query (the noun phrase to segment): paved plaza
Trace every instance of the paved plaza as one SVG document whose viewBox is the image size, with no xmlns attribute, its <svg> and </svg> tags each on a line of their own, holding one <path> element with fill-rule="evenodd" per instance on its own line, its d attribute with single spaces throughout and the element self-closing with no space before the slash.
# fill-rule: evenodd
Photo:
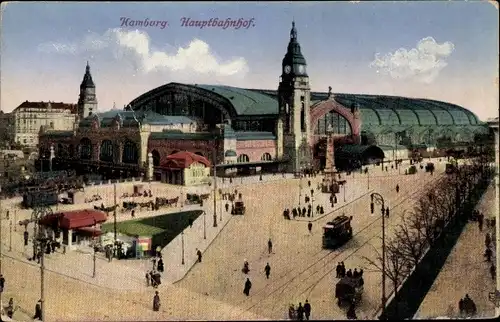
<svg viewBox="0 0 500 322">
<path fill-rule="evenodd" d="M 245 320 L 258 319 L 282 319 L 286 317 L 288 304 L 309 301 L 312 306 L 312 319 L 345 319 L 345 312 L 337 307 L 333 295 L 335 279 L 333 273 L 337 262 L 344 261 L 347 268 L 363 268 L 365 272 L 365 289 L 358 313 L 358 318 L 372 318 L 380 305 L 381 274 L 368 267 L 364 257 L 374 258 L 381 247 L 379 238 L 381 231 L 380 216 L 369 214 L 369 192 L 376 191 L 383 195 L 392 213 L 387 223 L 389 235 L 405 209 L 411 209 L 413 202 L 429 183 L 443 175 L 445 165 L 441 162 L 433 176 L 420 170 L 414 175 L 403 176 L 405 166 L 400 170 L 381 171 L 379 167 L 369 167 L 370 176 L 358 172 L 342 178 L 346 180 L 346 203 L 340 191 L 338 203 L 332 209 L 325 194 L 315 191 L 315 202 L 323 205 L 326 214 L 322 217 L 306 218 L 306 221 L 283 219 L 283 209 L 298 206 L 300 185 L 302 199 L 309 190 L 307 180 L 315 188 L 323 177 L 296 179 L 279 175 L 247 178 L 230 183 L 219 181 L 218 186 L 225 192 L 232 192 L 236 189 L 242 194 L 247 210 L 245 216 L 232 216 L 224 211 L 217 213 L 218 228 L 213 227 L 213 196 L 204 203 L 205 216 L 201 216 L 184 233 L 184 266 L 182 262 L 182 241 L 180 235 L 162 250 L 165 261 L 164 282 L 159 288 L 162 304 L 161 312 L 152 312 L 153 288 L 147 288 L 144 274 L 151 264 L 145 260 L 113 260 L 110 264 L 99 255 L 96 264 L 97 278 L 92 278 L 92 256 L 77 251 L 46 256 L 46 319 L 152 320 L 221 319 Z M 12 251 L 9 251 L 9 226 L 4 219 L 2 226 L 3 273 L 7 280 L 5 297 L 12 296 L 23 311 L 33 314 L 34 306 L 40 295 L 39 267 L 25 258 L 32 253 L 31 244 L 24 250 L 21 228 L 12 233 Z M 348 244 L 333 252 L 321 249 L 322 224 L 343 213 L 353 217 L 354 238 Z M 153 196 L 175 197 L 181 194 L 211 191 L 209 187 L 186 188 L 150 183 Z M 244 258 L 250 262 L 249 276 L 253 284 L 249 298 L 242 293 L 246 276 L 241 271 Z M 101 195 L 105 206 L 113 204 L 112 184 Z M 136 212 L 136 218 L 182 209 L 178 207 L 168 210 Z M 29 210 L 17 210 L 16 221 L 30 216 Z M 264 267 L 268 261 L 271 267 L 271 279 L 265 280 Z M 203 252 L 203 263 L 196 263 L 196 247 Z M 270 237 L 273 242 L 273 254 L 267 254 L 267 242 Z M 118 212 L 118 221 L 130 219 L 130 214 Z M 82 205 L 63 205 L 58 210 L 81 207 Z M 87 188 L 85 192 L 92 196 L 99 187 Z M 309 219 L 313 222 L 312 235 L 306 230 Z M 205 221 L 206 239 L 203 238 L 203 221 Z M 395 192 L 396 183 L 400 185 L 400 193 Z M 15 317 L 22 319 L 20 310 Z M 216 205 L 222 209 L 224 201 Z M 3 206 L 13 207 L 8 201 Z M 197 205 L 181 208 L 191 209 Z"/>
</svg>

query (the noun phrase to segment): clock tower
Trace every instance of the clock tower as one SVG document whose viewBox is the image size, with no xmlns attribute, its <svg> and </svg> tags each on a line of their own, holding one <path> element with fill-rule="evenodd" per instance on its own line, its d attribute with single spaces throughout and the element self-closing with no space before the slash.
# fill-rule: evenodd
<svg viewBox="0 0 500 322">
<path fill-rule="evenodd" d="M 288 171 L 293 172 L 297 172 L 312 166 L 312 158 L 310 144 L 311 140 L 310 133 L 310 90 L 309 79 L 306 69 L 307 64 L 301 50 L 297 37 L 297 31 L 293 21 L 287 52 L 282 62 L 282 71 L 278 91 L 279 113 L 277 124 L 277 153 L 278 157 L 283 157 L 289 160 Z"/>
<path fill-rule="evenodd" d="M 82 119 L 87 117 L 97 112 L 97 102 L 95 89 L 95 85 L 92 78 L 90 71 L 90 67 L 87 61 L 86 70 L 82 82 L 80 86 L 80 91 L 79 98 L 77 106 L 78 114 L 79 118 Z"/>
</svg>

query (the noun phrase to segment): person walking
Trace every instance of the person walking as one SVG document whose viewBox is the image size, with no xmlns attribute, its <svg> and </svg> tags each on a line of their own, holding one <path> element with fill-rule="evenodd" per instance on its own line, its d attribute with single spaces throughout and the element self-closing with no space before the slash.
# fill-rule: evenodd
<svg viewBox="0 0 500 322">
<path fill-rule="evenodd" d="M 147 287 L 151 286 L 150 285 L 150 282 L 151 278 L 150 271 L 147 271 L 145 276 L 146 280 Z"/>
<path fill-rule="evenodd" d="M 348 310 L 347 311 L 347 319 L 352 320 L 356 320 L 357 318 L 355 310 L 355 306 L 354 303 L 351 303 Z"/>
<path fill-rule="evenodd" d="M 196 253 L 198 258 L 198 262 L 201 263 L 202 261 L 202 254 L 200 250 L 198 249 L 196 249 Z"/>
<path fill-rule="evenodd" d="M 311 312 L 311 306 L 307 299 L 306 300 L 304 306 L 304 311 L 306 320 L 309 320 Z"/>
<path fill-rule="evenodd" d="M 248 277 L 247 280 L 246 280 L 243 293 L 247 296 L 249 296 L 249 294 L 252 284 Z"/>
<path fill-rule="evenodd" d="M 463 316 L 465 311 L 464 300 L 462 297 L 459 301 L 458 305 L 460 314 L 460 316 Z"/>
<path fill-rule="evenodd" d="M 270 263 L 267 263 L 264 270 L 265 272 L 266 278 L 269 279 L 270 272 L 271 268 L 269 264 Z"/>
<path fill-rule="evenodd" d="M 0 293 L 4 293 L 3 292 L 5 285 L 5 277 L 4 279 L 3 275 L 0 274 Z"/>
<path fill-rule="evenodd" d="M 496 266 L 492 263 L 490 267 L 490 273 L 492 280 L 495 280 L 496 274 Z"/>
<path fill-rule="evenodd" d="M 38 320 L 43 321 L 43 316 L 41 306 L 41 300 L 39 300 L 36 305 L 35 308 L 35 314 L 33 318 L 34 320 Z"/>
<path fill-rule="evenodd" d="M 396 186 L 396 191 L 398 194 L 400 189 L 398 183 Z"/>
<path fill-rule="evenodd" d="M 312 233 L 312 222 L 309 221 L 308 226 L 308 230 L 311 235 Z"/>
<path fill-rule="evenodd" d="M 24 239 L 24 246 L 27 246 L 28 244 L 29 235 L 28 231 L 26 231 L 23 233 Z"/>
<path fill-rule="evenodd" d="M 491 262 L 492 252 L 493 251 L 489 248 L 488 247 L 485 251 L 484 257 L 485 255 L 486 259 L 487 262 Z"/>
<path fill-rule="evenodd" d="M 297 309 L 297 320 L 301 321 L 304 320 L 304 306 L 303 308 L 302 303 L 299 302 L 299 305 Z"/>
<path fill-rule="evenodd" d="M 159 292 L 157 291 L 155 291 L 155 294 L 153 300 L 153 311 L 159 311 L 161 305 L 160 301 Z"/>
<path fill-rule="evenodd" d="M 14 308 L 14 305 L 13 298 L 10 298 L 7 308 L 7 315 L 11 320 L 13 317 L 13 315 L 17 308 Z"/>
<path fill-rule="evenodd" d="M 272 241 L 270 238 L 268 241 L 268 253 L 270 254 L 272 253 L 273 245 Z"/>
</svg>

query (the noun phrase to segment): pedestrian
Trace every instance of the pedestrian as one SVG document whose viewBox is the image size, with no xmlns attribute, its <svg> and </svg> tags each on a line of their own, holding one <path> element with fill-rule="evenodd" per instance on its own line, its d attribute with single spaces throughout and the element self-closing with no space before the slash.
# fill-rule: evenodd
<svg viewBox="0 0 500 322">
<path fill-rule="evenodd" d="M 459 301 L 458 305 L 460 314 L 462 316 L 464 314 L 465 308 L 464 303 L 464 299 L 461 298 Z"/>
<path fill-rule="evenodd" d="M 492 280 L 495 280 L 496 272 L 496 266 L 492 263 L 490 267 L 490 272 Z"/>
<path fill-rule="evenodd" d="M 150 275 L 150 271 L 147 271 L 145 276 L 146 280 L 147 287 L 151 286 L 150 285 L 151 276 Z"/>
<path fill-rule="evenodd" d="M 11 320 L 13 317 L 13 315 L 15 311 L 17 308 L 15 310 L 14 305 L 13 298 L 10 298 L 7 309 L 7 315 Z"/>
<path fill-rule="evenodd" d="M 312 233 L 312 222 L 309 221 L 308 226 L 308 230 L 311 235 Z"/>
<path fill-rule="evenodd" d="M 306 320 L 309 320 L 311 312 L 311 306 L 308 301 L 307 298 L 304 305 L 304 311 Z"/>
<path fill-rule="evenodd" d="M 270 263 L 267 263 L 264 270 L 265 272 L 266 278 L 269 279 L 270 272 L 271 268 L 269 264 Z"/>
<path fill-rule="evenodd" d="M 359 271 L 358 273 L 357 268 L 355 268 L 353 273 L 353 277 L 355 278 L 359 277 Z"/>
<path fill-rule="evenodd" d="M 489 233 L 487 233 L 485 237 L 485 244 L 486 248 L 489 248 L 491 243 L 491 237 Z"/>
<path fill-rule="evenodd" d="M 202 261 L 202 254 L 200 250 L 198 249 L 196 249 L 196 253 L 198 258 L 198 262 L 201 263 Z"/>
<path fill-rule="evenodd" d="M 273 244 L 270 238 L 268 241 L 268 253 L 271 254 L 272 252 Z"/>
<path fill-rule="evenodd" d="M 41 304 L 41 300 L 39 300 L 36 305 L 35 308 L 35 314 L 33 318 L 35 320 L 39 319 L 37 320 L 43 321 L 43 318 Z"/>
<path fill-rule="evenodd" d="M 398 183 L 396 186 L 396 191 L 398 194 L 400 189 Z"/>
<path fill-rule="evenodd" d="M 349 269 L 346 274 L 347 277 L 353 277 L 352 274 L 352 273 L 351 269 Z"/>
<path fill-rule="evenodd" d="M 297 309 L 297 320 L 302 321 L 304 318 L 304 307 L 303 307 L 301 302 L 299 302 L 299 305 Z"/>
<path fill-rule="evenodd" d="M 385 216 L 388 217 L 389 217 L 389 207 L 387 207 L 385 211 Z"/>
<path fill-rule="evenodd" d="M 164 264 L 162 258 L 160 257 L 157 264 L 157 268 L 159 272 L 163 273 L 164 271 Z"/>
<path fill-rule="evenodd" d="M 249 296 L 249 294 L 252 284 L 248 277 L 247 280 L 246 280 L 243 293 L 247 296 Z"/>
<path fill-rule="evenodd" d="M 320 205 L 317 205 L 316 208 L 316 214 L 319 214 L 320 212 Z"/>
<path fill-rule="evenodd" d="M 341 266 L 339 261 L 336 267 L 336 278 L 340 278 L 341 272 Z"/>
<path fill-rule="evenodd" d="M 153 311 L 159 311 L 161 305 L 160 302 L 159 292 L 157 291 L 155 291 L 155 295 L 153 299 Z"/>
<path fill-rule="evenodd" d="M 153 268 L 153 270 L 155 270 L 157 266 L 156 267 L 157 263 L 157 258 L 156 256 L 152 258 Z"/>
<path fill-rule="evenodd" d="M 4 279 L 3 275 L 0 274 L 0 293 L 2 293 L 4 289 L 5 285 L 5 277 Z"/>
<path fill-rule="evenodd" d="M 26 231 L 23 233 L 24 237 L 24 246 L 27 246 L 28 244 L 29 235 L 28 231 Z"/>
<path fill-rule="evenodd" d="M 479 215 L 478 218 L 478 226 L 480 231 L 482 231 L 483 227 L 483 219 L 482 215 Z"/>
<path fill-rule="evenodd" d="M 193 219 L 191 218 L 190 219 L 189 217 L 188 222 L 191 229 L 193 224 Z"/>
<path fill-rule="evenodd" d="M 226 201 L 225 208 L 226 212 L 230 211 L 229 210 L 229 205 Z"/>
<path fill-rule="evenodd" d="M 135 218 L 135 210 L 132 210 L 131 213 L 131 217 L 134 218 Z"/>
<path fill-rule="evenodd" d="M 344 262 L 341 262 L 341 278 L 345 277 L 346 275 L 346 270 Z"/>
<path fill-rule="evenodd" d="M 357 318 L 355 311 L 355 307 L 354 303 L 351 303 L 348 310 L 347 311 L 347 319 L 354 320 L 358 319 Z"/>
<path fill-rule="evenodd" d="M 486 261 L 489 262 L 491 261 L 492 254 L 492 250 L 489 248 L 487 248 L 484 255 L 486 257 Z"/>
</svg>

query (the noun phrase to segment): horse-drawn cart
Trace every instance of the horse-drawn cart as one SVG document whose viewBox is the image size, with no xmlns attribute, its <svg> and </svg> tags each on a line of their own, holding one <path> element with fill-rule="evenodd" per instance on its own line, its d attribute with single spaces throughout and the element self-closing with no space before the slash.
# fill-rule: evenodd
<svg viewBox="0 0 500 322">
<path fill-rule="evenodd" d="M 344 303 L 358 303 L 361 299 L 362 294 L 363 292 L 363 288 L 364 282 L 362 277 L 350 277 L 346 276 L 337 282 L 335 292 L 335 296 L 337 300 L 338 305 L 340 306 Z"/>
</svg>

